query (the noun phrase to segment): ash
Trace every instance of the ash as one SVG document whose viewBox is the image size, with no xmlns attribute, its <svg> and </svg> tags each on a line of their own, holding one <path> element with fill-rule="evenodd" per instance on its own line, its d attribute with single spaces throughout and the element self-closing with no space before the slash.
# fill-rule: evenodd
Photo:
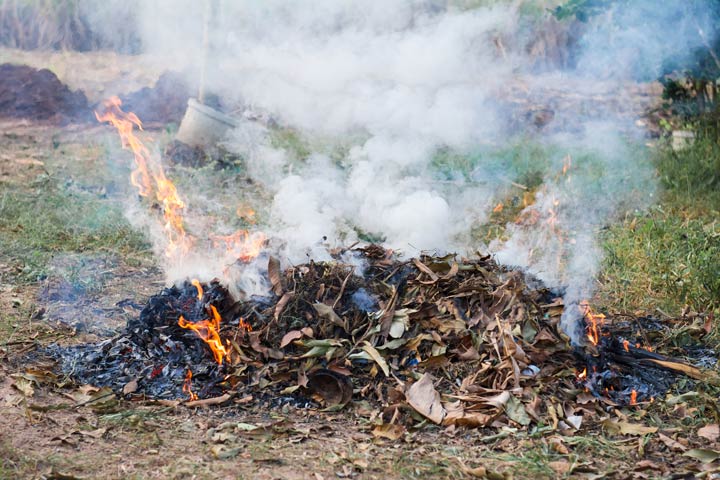
<svg viewBox="0 0 720 480">
<path fill-rule="evenodd" d="M 233 308 L 236 304 L 226 289 L 217 282 L 213 282 L 206 286 L 202 301 L 197 299 L 197 288 L 187 281 L 181 285 L 166 288 L 150 299 L 138 318 L 131 320 L 120 335 L 100 343 L 68 347 L 50 346 L 48 352 L 59 360 L 61 371 L 81 383 L 110 387 L 119 392 L 129 383 L 134 380 L 138 382 L 138 392 L 152 398 L 163 399 L 174 399 L 188 396 L 181 390 L 188 369 L 192 370 L 195 384 L 203 386 L 197 392 L 201 397 L 212 396 L 221 392 L 224 375 L 221 368 L 208 353 L 208 347 L 195 333 L 179 326 L 177 321 L 181 315 L 192 322 L 206 318 L 207 305 L 214 305 L 229 325 L 238 324 L 237 318 L 233 319 Z"/>
</svg>

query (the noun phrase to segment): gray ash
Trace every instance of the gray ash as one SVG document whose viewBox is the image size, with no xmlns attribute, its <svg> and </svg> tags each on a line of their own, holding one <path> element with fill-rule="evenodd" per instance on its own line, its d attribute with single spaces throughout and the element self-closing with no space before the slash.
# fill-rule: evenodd
<svg viewBox="0 0 720 480">
<path fill-rule="evenodd" d="M 196 287 L 188 281 L 181 285 L 167 288 L 150 299 L 138 318 L 131 320 L 122 334 L 101 343 L 68 347 L 50 346 L 48 352 L 59 360 L 61 371 L 78 382 L 109 387 L 120 393 L 125 385 L 134 380 L 139 383 L 135 394 L 162 399 L 172 399 L 186 397 L 182 389 L 187 370 L 192 369 L 194 384 L 202 386 L 196 393 L 205 398 L 222 392 L 223 366 L 216 363 L 210 350 L 202 339 L 191 330 L 181 328 L 177 322 L 181 315 L 189 321 L 194 322 L 207 318 L 210 305 L 214 306 L 226 320 L 224 324 L 237 326 L 239 320 L 233 316 L 233 309 L 236 304 L 225 288 L 215 281 L 203 286 L 205 291 L 202 299 L 198 299 Z"/>
</svg>

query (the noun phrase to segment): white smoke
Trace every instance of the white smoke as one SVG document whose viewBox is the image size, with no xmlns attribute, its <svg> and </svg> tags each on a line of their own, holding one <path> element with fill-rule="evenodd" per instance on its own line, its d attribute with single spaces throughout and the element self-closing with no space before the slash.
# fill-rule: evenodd
<svg viewBox="0 0 720 480">
<path fill-rule="evenodd" d="M 245 119 L 228 139 L 227 146 L 244 156 L 250 173 L 272 197 L 262 228 L 282 245 L 279 252 L 286 263 L 328 258 L 328 248 L 374 237 L 410 256 L 425 250 L 471 253 L 488 246 L 473 231 L 484 224 L 498 199 L 510 195 L 513 187 L 533 170 L 544 180 L 521 218 L 536 219 L 508 224 L 508 239 L 489 246 L 501 262 L 526 268 L 553 287 L 566 290 L 567 300 L 573 303 L 591 295 L 601 256 L 597 232 L 623 209 L 641 208 L 652 200 L 653 170 L 629 145 L 634 119 L 631 75 L 639 57 L 649 66 L 648 75 L 656 74 L 660 65 L 683 49 L 666 47 L 673 42 L 687 49 L 701 40 L 688 38 L 688 28 L 674 30 L 639 19 L 635 12 L 655 2 L 638 2 L 588 25 L 575 70 L 532 75 L 537 59 L 525 53 L 527 45 L 519 40 L 533 37 L 518 25 L 542 26 L 544 11 L 532 22 L 521 21 L 522 2 L 494 2 L 492 7 L 458 8 L 454 3 L 428 0 L 309 0 L 301 2 L 267 1 L 220 1 L 212 33 L 213 50 L 209 63 L 209 88 L 226 99 L 274 120 L 265 124 Z M 189 0 L 161 0 L 135 4 L 146 50 L 174 61 L 178 67 L 198 76 L 201 50 L 203 3 Z M 541 145 L 547 158 L 527 158 L 525 171 L 512 161 L 498 159 L 494 152 L 517 140 L 518 129 L 523 140 Z M 514 121 L 523 104 L 540 98 L 552 113 L 548 136 L 540 135 L 532 124 Z M 305 159 L 273 141 L 274 123 L 299 134 L 311 152 Z M 568 174 L 559 175 L 568 153 L 574 160 Z M 535 1 L 533 5 L 552 6 L 557 2 Z M 609 95 L 622 99 L 614 104 L 605 101 Z M 658 21 L 667 22 L 674 16 L 663 14 Z M 612 82 L 596 82 L 598 75 Z M 178 276 L 187 269 L 172 270 Z"/>
</svg>

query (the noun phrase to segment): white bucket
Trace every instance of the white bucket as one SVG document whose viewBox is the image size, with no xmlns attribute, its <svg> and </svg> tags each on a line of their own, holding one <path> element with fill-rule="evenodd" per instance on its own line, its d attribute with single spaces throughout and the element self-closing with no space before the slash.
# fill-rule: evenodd
<svg viewBox="0 0 720 480">
<path fill-rule="evenodd" d="M 188 106 L 175 138 L 181 142 L 191 146 L 209 146 L 217 144 L 224 136 L 229 129 L 237 126 L 237 121 L 233 118 L 201 103 L 191 97 L 188 101 Z"/>
</svg>

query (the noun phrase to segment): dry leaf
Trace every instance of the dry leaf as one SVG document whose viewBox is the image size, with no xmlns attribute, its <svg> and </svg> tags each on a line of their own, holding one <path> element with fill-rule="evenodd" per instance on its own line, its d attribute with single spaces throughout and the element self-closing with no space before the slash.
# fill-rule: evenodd
<svg viewBox="0 0 720 480">
<path fill-rule="evenodd" d="M 703 329 L 705 333 L 705 334 L 709 334 L 712 330 L 713 325 L 714 321 L 714 313 L 711 311 L 705 319 L 704 322 Z"/>
<path fill-rule="evenodd" d="M 14 379 L 12 386 L 19 391 L 26 397 L 32 397 L 35 393 L 32 385 L 32 381 L 22 376 L 22 374 L 14 374 L 10 376 Z"/>
<path fill-rule="evenodd" d="M 507 402 L 504 407 L 506 415 L 512 420 L 517 423 L 524 426 L 531 424 L 531 420 L 525 409 L 523 403 L 514 396 L 510 396 Z"/>
<path fill-rule="evenodd" d="M 318 314 L 321 318 L 325 318 L 329 320 L 334 324 L 342 328 L 347 332 L 347 327 L 345 323 L 337 314 L 332 307 L 323 303 L 316 303 L 312 305 Z"/>
<path fill-rule="evenodd" d="M 570 472 L 571 467 L 569 462 L 565 461 L 555 461 L 547 463 L 549 464 L 547 465 L 559 475 L 564 475 Z"/>
<path fill-rule="evenodd" d="M 77 441 L 72 437 L 73 433 L 70 433 L 53 437 L 49 441 L 49 443 L 54 444 L 64 445 L 75 446 L 77 445 Z"/>
<path fill-rule="evenodd" d="M 277 303 L 274 310 L 274 316 L 275 320 L 278 320 L 288 303 L 295 295 L 291 292 L 285 292 Z"/>
<path fill-rule="evenodd" d="M 436 424 L 440 424 L 445 416 L 446 412 L 441 403 L 439 394 L 434 388 L 432 376 L 426 372 L 420 380 L 412 384 L 406 393 L 407 401 L 416 411 Z"/>
<path fill-rule="evenodd" d="M 284 335 L 280 343 L 280 348 L 283 348 L 289 344 L 293 341 L 302 338 L 305 334 L 299 330 L 291 330 Z"/>
<path fill-rule="evenodd" d="M 362 348 L 380 367 L 387 378 L 390 374 L 388 364 L 382 356 L 369 342 L 365 341 Z"/>
<path fill-rule="evenodd" d="M 627 422 L 609 419 L 602 422 L 602 426 L 611 434 L 615 434 L 619 433 L 625 435 L 644 435 L 657 432 L 658 428 L 656 427 L 650 427 L 639 424 L 635 424 Z"/>
<path fill-rule="evenodd" d="M 273 293 L 280 298 L 282 296 L 284 289 L 282 283 L 280 264 L 279 260 L 272 256 L 270 256 L 268 260 L 268 277 L 271 283 Z"/>
<path fill-rule="evenodd" d="M 693 449 L 684 453 L 683 455 L 689 457 L 694 458 L 704 463 L 710 463 L 720 458 L 720 452 L 714 450 L 706 449 Z"/>
<path fill-rule="evenodd" d="M 133 379 L 124 385 L 122 392 L 123 395 L 127 395 L 135 392 L 138 388 L 138 383 L 137 379 Z"/>
<path fill-rule="evenodd" d="M 373 436 L 377 438 L 383 438 L 391 440 L 398 440 L 405 434 L 406 430 L 404 426 L 397 424 L 388 424 L 386 423 L 381 425 L 376 426 L 372 431 Z"/>
<path fill-rule="evenodd" d="M 637 462 L 634 470 L 636 471 L 653 470 L 664 471 L 666 470 L 665 466 L 657 463 L 650 460 L 642 460 Z"/>
<path fill-rule="evenodd" d="M 506 391 L 501 392 L 501 393 L 494 396 L 483 399 L 483 403 L 489 404 L 499 408 L 501 408 L 507 403 L 511 396 L 510 392 Z"/>
<path fill-rule="evenodd" d="M 87 436 L 98 439 L 103 437 L 105 433 L 106 433 L 108 429 L 106 428 L 99 428 L 95 430 L 87 431 L 80 430 L 77 432 L 84 436 Z"/>
<path fill-rule="evenodd" d="M 214 457 L 218 459 L 229 459 L 234 457 L 238 455 L 242 449 L 241 447 L 230 448 L 224 445 L 220 444 L 216 444 L 211 447 L 210 450 Z"/>
<path fill-rule="evenodd" d="M 558 436 L 554 436 L 547 439 L 551 450 L 555 452 L 560 454 L 565 455 L 569 454 L 569 450 L 565 445 L 562 438 Z"/>
<path fill-rule="evenodd" d="M 486 468 L 481 466 L 472 468 L 471 467 L 467 467 L 463 465 L 462 470 L 463 473 L 472 477 L 479 478 L 487 478 L 487 472 Z"/>
<path fill-rule="evenodd" d="M 351 401 L 353 393 L 353 385 L 351 379 L 347 376 L 328 369 L 319 369 L 308 373 L 306 381 L 308 390 L 314 394 L 322 398 L 326 405 L 330 407 L 337 406 L 342 407 Z"/>
<path fill-rule="evenodd" d="M 701 428 L 697 431 L 697 435 L 701 437 L 705 438 L 713 442 L 717 440 L 720 435 L 720 430 L 718 424 L 710 424 Z"/>
<path fill-rule="evenodd" d="M 658 437 L 662 443 L 666 445 L 669 449 L 682 452 L 688 449 L 677 441 L 667 436 L 662 433 L 658 433 Z"/>
<path fill-rule="evenodd" d="M 49 473 L 43 474 L 42 478 L 50 480 L 82 480 L 86 477 L 78 477 L 72 474 L 56 470 L 54 466 Z"/>
<path fill-rule="evenodd" d="M 570 415 L 566 417 L 565 421 L 576 430 L 579 430 L 582 424 L 583 418 L 583 416 L 579 415 Z"/>
</svg>

